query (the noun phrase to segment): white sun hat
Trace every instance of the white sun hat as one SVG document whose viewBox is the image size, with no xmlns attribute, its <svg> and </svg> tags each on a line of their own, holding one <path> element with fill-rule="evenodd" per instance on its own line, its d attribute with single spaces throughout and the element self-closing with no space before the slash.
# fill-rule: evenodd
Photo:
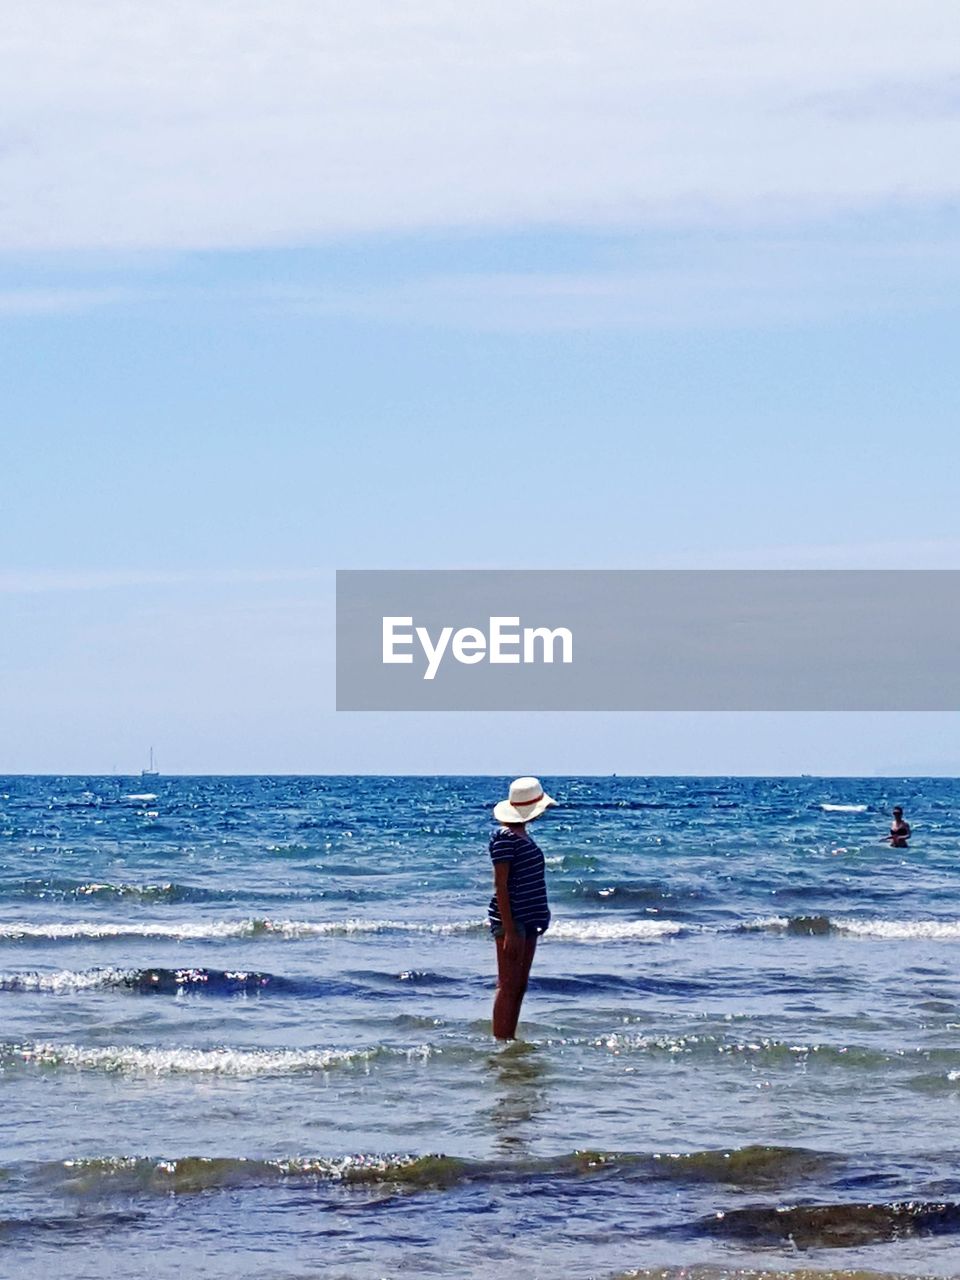
<svg viewBox="0 0 960 1280">
<path fill-rule="evenodd" d="M 496 804 L 493 810 L 493 814 L 496 820 L 502 823 L 526 823 L 538 817 L 549 807 L 555 805 L 556 801 L 545 793 L 539 779 L 532 777 L 522 777 L 513 781 L 509 788 L 509 798 Z"/>
</svg>

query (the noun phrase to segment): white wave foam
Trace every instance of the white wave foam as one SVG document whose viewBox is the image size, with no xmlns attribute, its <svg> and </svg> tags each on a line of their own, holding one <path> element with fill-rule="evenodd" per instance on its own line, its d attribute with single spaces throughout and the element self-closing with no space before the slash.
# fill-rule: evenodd
<svg viewBox="0 0 960 1280">
<path fill-rule="evenodd" d="M 135 1156 L 121 1156 L 68 1159 L 46 1168 L 47 1175 L 57 1167 L 71 1180 L 79 1178 L 108 1183 L 133 1175 L 137 1191 L 152 1186 L 163 1191 L 200 1188 L 257 1182 L 265 1179 L 320 1178 L 336 1181 L 364 1181 L 397 1175 L 447 1158 L 442 1156 L 403 1154 L 352 1154 L 336 1157 L 292 1157 L 263 1160 L 249 1157 L 230 1157 L 224 1158 L 197 1156 L 160 1159 Z"/>
<path fill-rule="evenodd" d="M 950 941 L 960 939 L 960 921 L 916 920 L 890 921 L 876 919 L 872 920 L 835 920 L 831 922 L 836 931 L 850 936 L 897 940 L 922 939 Z"/>
<path fill-rule="evenodd" d="M 169 894 L 178 887 L 172 882 L 165 882 L 153 884 L 138 884 L 99 882 L 77 884 L 71 891 L 76 895 L 91 896 L 102 894 L 108 894 L 120 897 L 132 896 L 137 897 L 148 897 Z"/>
<path fill-rule="evenodd" d="M 206 920 L 194 922 L 106 922 L 76 921 L 39 924 L 22 921 L 0 923 L 0 940 L 19 941 L 93 940 L 131 937 L 179 940 L 207 940 L 267 937 L 289 938 L 371 935 L 383 933 L 425 934 L 443 936 L 472 934 L 487 931 L 485 922 L 478 920 L 431 922 L 353 918 L 339 921 L 310 921 L 246 918 L 231 920 Z M 555 940 L 582 942 L 593 941 L 651 941 L 678 934 L 686 927 L 674 921 L 644 919 L 640 920 L 559 920 L 552 924 L 549 936 Z"/>
<path fill-rule="evenodd" d="M 122 986 L 131 976 L 131 971 L 111 968 L 104 968 L 79 972 L 67 970 L 45 973 L 34 971 L 0 976 L 0 990 L 28 992 L 32 991 L 62 993 Z"/>
<path fill-rule="evenodd" d="M 615 1032 L 586 1042 L 597 1048 L 605 1049 L 616 1055 L 632 1052 L 665 1052 L 672 1055 L 691 1054 L 715 1054 L 720 1057 L 764 1057 L 803 1061 L 818 1058 L 834 1062 L 848 1059 L 855 1062 L 863 1051 L 851 1046 L 800 1042 L 781 1041 L 768 1037 L 759 1037 L 754 1040 L 733 1041 L 711 1034 L 682 1034 L 676 1035 Z"/>
<path fill-rule="evenodd" d="M 128 794 L 123 797 L 126 801 L 147 803 L 155 801 L 158 796 L 154 793 L 133 793 Z"/>
<path fill-rule="evenodd" d="M 474 920 L 442 923 L 384 920 L 305 921 L 247 918 L 231 920 L 211 920 L 165 924 L 161 922 L 98 922 L 78 921 L 38 924 L 22 921 L 0 923 L 0 940 L 74 940 L 136 937 L 181 940 L 211 940 L 235 938 L 272 937 L 292 938 L 316 936 L 344 936 L 393 932 L 440 934 L 463 934 L 484 929 L 483 922 Z"/>
<path fill-rule="evenodd" d="M 594 1047 L 607 1050 L 616 1055 L 630 1052 L 658 1050 L 672 1054 L 683 1054 L 691 1052 L 692 1048 L 699 1044 L 714 1045 L 713 1037 L 650 1035 L 639 1033 L 614 1033 L 584 1042 Z"/>
<path fill-rule="evenodd" d="M 790 923 L 790 918 L 782 916 L 768 916 L 755 919 L 733 927 L 742 932 L 756 932 L 786 930 Z"/>
<path fill-rule="evenodd" d="M 560 920 L 551 925 L 548 936 L 554 939 L 583 942 L 598 941 L 655 941 L 661 938 L 678 935 L 685 926 L 673 921 L 644 919 L 608 921 L 604 920 Z"/>
<path fill-rule="evenodd" d="M 389 932 L 420 933 L 439 935 L 456 935 L 474 933 L 486 929 L 485 922 L 477 919 L 465 921 L 441 922 L 432 923 L 428 922 L 385 920 L 350 919 L 345 921 L 308 923 L 289 921 L 274 922 L 271 927 L 292 934 L 302 933 L 306 935 L 344 935 Z"/>
<path fill-rule="evenodd" d="M 106 922 L 76 921 L 39 924 L 21 921 L 0 923 L 0 941 L 53 941 L 152 938 L 180 941 L 213 941 L 224 939 L 343 937 L 396 933 L 447 936 L 486 933 L 486 924 L 478 920 L 431 922 L 353 918 L 340 921 L 311 921 L 246 918 L 230 920 L 204 920 L 193 922 Z M 552 922 L 548 937 L 553 941 L 576 942 L 651 942 L 693 931 L 702 933 L 716 931 L 714 926 L 683 924 L 671 920 L 651 919 L 631 920 L 563 919 Z M 830 919 L 830 931 L 842 935 L 870 938 L 952 940 L 960 938 L 960 920 L 906 920 L 902 921 Z M 790 918 L 782 916 L 760 917 L 734 927 L 741 932 L 786 931 L 791 925 Z M 73 975 L 77 985 L 109 985 L 106 969 L 98 980 L 90 973 Z M 33 974 L 36 989 L 58 989 L 52 984 L 58 975 Z M 71 982 L 70 970 L 60 974 L 64 987 Z M 30 975 L 18 975 L 30 982 Z"/>
<path fill-rule="evenodd" d="M 960 920 L 937 921 L 931 920 L 835 919 L 831 917 L 829 921 L 829 932 L 852 937 L 899 940 L 922 939 L 946 941 L 960 940 Z M 791 918 L 780 916 L 759 918 L 739 927 L 743 931 L 753 932 L 772 931 L 780 932 L 788 930 L 792 923 Z"/>
<path fill-rule="evenodd" d="M 211 921 L 169 924 L 146 922 L 131 923 L 121 922 L 96 922 L 78 921 L 37 924 L 22 921 L 4 922 L 0 925 L 0 940 L 75 940 L 132 937 L 181 939 L 208 939 L 255 936 L 259 932 L 268 932 L 267 922 L 247 919 L 232 921 Z"/>
<path fill-rule="evenodd" d="M 865 812 L 868 807 L 866 804 L 840 804 L 822 803 L 820 806 L 823 811 L 829 812 L 856 813 Z"/>
<path fill-rule="evenodd" d="M 3 1057 L 29 1065 L 148 1075 L 202 1074 L 247 1077 L 325 1071 L 338 1067 L 368 1064 L 378 1057 L 400 1057 L 424 1060 L 437 1051 L 424 1044 L 407 1049 L 378 1046 L 359 1050 L 324 1049 L 261 1049 L 247 1050 L 224 1047 L 205 1049 L 184 1047 L 172 1048 L 113 1046 L 96 1047 L 38 1042 L 7 1047 Z"/>
</svg>

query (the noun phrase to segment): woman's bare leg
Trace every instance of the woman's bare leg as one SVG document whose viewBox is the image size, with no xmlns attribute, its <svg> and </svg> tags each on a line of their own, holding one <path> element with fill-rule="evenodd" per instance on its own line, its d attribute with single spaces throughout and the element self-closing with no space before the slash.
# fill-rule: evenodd
<svg viewBox="0 0 960 1280">
<path fill-rule="evenodd" d="M 521 1007 L 537 943 L 537 934 L 524 939 L 522 948 L 518 956 L 507 955 L 503 936 L 496 938 L 498 973 L 498 984 L 493 1007 L 493 1034 L 498 1039 L 514 1039 Z"/>
</svg>

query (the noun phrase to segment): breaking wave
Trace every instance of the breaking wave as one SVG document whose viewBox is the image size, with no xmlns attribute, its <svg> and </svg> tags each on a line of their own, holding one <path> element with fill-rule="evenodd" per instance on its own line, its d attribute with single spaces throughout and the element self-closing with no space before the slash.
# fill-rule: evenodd
<svg viewBox="0 0 960 1280">
<path fill-rule="evenodd" d="M 29 971 L 0 975 L 0 992 L 67 994 L 95 990 L 115 990 L 146 994 L 194 994 L 224 996 L 253 993 L 311 998 L 346 996 L 404 999 L 411 984 L 422 988 L 457 987 L 460 980 L 447 975 L 419 970 L 406 970 L 393 973 L 368 971 L 347 975 L 342 979 L 292 978 L 255 970 L 224 970 L 215 968 L 150 966 L 141 968 L 98 967 L 86 970 Z"/>
<path fill-rule="evenodd" d="M 778 1185 L 830 1168 L 838 1161 L 835 1155 L 800 1148 L 756 1145 L 741 1148 L 674 1153 L 641 1153 L 583 1150 L 542 1158 L 483 1160 L 439 1154 L 357 1154 L 338 1157 L 298 1157 L 283 1159 L 188 1156 L 168 1160 L 134 1156 L 66 1160 L 41 1166 L 34 1175 L 47 1185 L 56 1184 L 75 1194 L 154 1192 L 164 1194 L 301 1182 L 334 1182 L 356 1185 L 375 1184 L 411 1188 L 440 1189 L 472 1182 L 521 1183 L 537 1180 L 619 1175 L 636 1178 L 742 1186 Z"/>
<path fill-rule="evenodd" d="M 824 915 L 802 915 L 790 917 L 774 916 L 760 919 L 737 927 L 740 932 L 764 932 L 785 933 L 800 936 L 830 935 L 891 940 L 908 940 L 913 939 L 945 941 L 960 940 L 960 920 L 901 920 L 832 918 Z"/>
<path fill-rule="evenodd" d="M 757 1062 L 767 1066 L 823 1066 L 878 1071 L 893 1068 L 914 1071 L 932 1067 L 956 1068 L 960 1050 L 949 1048 L 916 1048 L 890 1050 L 855 1044 L 834 1044 L 815 1041 L 790 1041 L 767 1037 L 740 1040 L 707 1033 L 679 1035 L 616 1032 L 587 1042 L 593 1046 L 616 1055 L 647 1054 L 675 1057 L 690 1056 L 701 1059 L 720 1058 Z M 564 1045 L 562 1039 L 550 1043 Z M 565 1043 L 585 1043 L 580 1040 Z"/>
<path fill-rule="evenodd" d="M 241 917 L 230 919 L 166 922 L 162 920 L 138 921 L 99 921 L 95 919 L 45 922 L 0 921 L 0 943 L 34 942 L 105 941 L 113 939 L 150 938 L 177 941 L 213 941 L 237 939 L 292 940 L 310 938 L 362 937 L 379 935 L 478 936 L 488 933 L 488 923 L 478 919 L 438 922 L 385 919 L 352 918 L 316 921 L 266 917 Z M 655 942 L 683 936 L 724 933 L 777 933 L 795 936 L 832 936 L 870 939 L 960 941 L 960 920 L 901 920 L 834 918 L 825 915 L 811 914 L 792 916 L 770 916 L 728 925 L 695 924 L 660 918 L 554 918 L 548 933 L 549 941 L 581 943 Z"/>
<path fill-rule="evenodd" d="M 299 983 L 256 971 L 237 971 L 196 968 L 173 969 L 161 967 L 128 970 L 104 967 L 82 971 L 62 970 L 51 972 L 33 971 L 0 976 L 0 991 L 17 992 L 45 992 L 60 994 L 93 990 L 124 989 L 138 992 L 181 993 L 192 991 L 226 994 L 266 990 L 277 991 L 297 991 Z"/>
<path fill-rule="evenodd" d="M 425 1044 L 406 1048 L 379 1045 L 364 1049 L 313 1048 L 309 1049 L 243 1049 L 224 1046 L 212 1048 L 166 1048 L 111 1045 L 103 1047 L 37 1042 L 24 1044 L 8 1044 L 0 1047 L 0 1068 L 33 1067 L 155 1076 L 194 1074 L 240 1077 L 266 1076 L 329 1071 L 341 1067 L 366 1066 L 377 1059 L 423 1060 L 442 1051 Z"/>
<path fill-rule="evenodd" d="M 110 922 L 76 921 L 36 924 L 24 921 L 0 922 L 0 941 L 38 941 L 102 940 L 135 937 L 180 940 L 203 940 L 269 938 L 292 939 L 310 937 L 344 936 L 389 933 L 450 934 L 465 934 L 481 932 L 487 927 L 480 921 L 433 923 L 387 920 L 350 919 L 339 921 L 307 921 L 250 917 L 230 920 L 167 923 L 156 921 L 131 923 L 116 921 Z"/>
<path fill-rule="evenodd" d="M 162 1076 L 193 1074 L 245 1077 L 305 1074 L 355 1066 L 367 1069 L 376 1062 L 424 1063 L 435 1058 L 446 1064 L 480 1065 L 489 1062 L 489 1043 L 447 1037 L 438 1042 L 409 1045 L 377 1044 L 363 1048 L 317 1047 L 298 1048 L 217 1046 L 213 1047 L 124 1045 L 90 1046 L 49 1041 L 0 1043 L 0 1071 L 35 1068 Z M 574 1051 L 626 1058 L 639 1057 L 758 1064 L 766 1068 L 805 1069 L 815 1067 L 861 1071 L 896 1071 L 908 1077 L 909 1083 L 922 1089 L 954 1089 L 960 1077 L 960 1050 L 946 1048 L 886 1050 L 861 1045 L 795 1042 L 767 1037 L 741 1040 L 710 1034 L 681 1035 L 616 1032 L 602 1036 L 553 1036 L 524 1047 L 559 1055 Z"/>
<path fill-rule="evenodd" d="M 308 921 L 251 917 L 242 919 L 167 923 L 160 921 L 127 922 L 117 921 L 74 921 L 37 924 L 25 921 L 0 922 L 0 942 L 102 940 L 125 938 L 160 938 L 180 941 L 225 939 L 339 937 L 385 934 L 460 935 L 487 933 L 487 923 L 479 920 L 432 922 L 354 918 L 334 921 Z M 638 920 L 559 920 L 550 926 L 550 939 L 579 942 L 614 941 L 652 941 L 680 934 L 686 927 L 675 921 L 642 919 Z"/>
<path fill-rule="evenodd" d="M 51 972 L 34 971 L 0 976 L 0 991 L 17 992 L 37 992 L 64 993 L 115 988 L 124 986 L 129 975 L 126 970 L 102 968 L 85 971 L 62 970 Z"/>
<path fill-rule="evenodd" d="M 553 939 L 583 942 L 606 941 L 654 941 L 684 933 L 685 926 L 675 921 L 645 919 L 641 920 L 559 920 L 550 925 L 549 936 Z"/>
</svg>

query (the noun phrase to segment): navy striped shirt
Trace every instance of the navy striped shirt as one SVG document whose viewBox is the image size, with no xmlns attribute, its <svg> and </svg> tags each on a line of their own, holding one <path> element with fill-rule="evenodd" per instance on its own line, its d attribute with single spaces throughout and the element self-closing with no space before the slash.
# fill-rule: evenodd
<svg viewBox="0 0 960 1280">
<path fill-rule="evenodd" d="M 546 891 L 544 855 L 530 836 L 499 827 L 492 835 L 488 846 L 493 864 L 509 863 L 508 892 L 513 919 L 528 931 L 544 932 L 549 925 L 550 917 Z M 489 924 L 493 931 L 503 925 L 495 892 L 488 907 Z"/>
</svg>

